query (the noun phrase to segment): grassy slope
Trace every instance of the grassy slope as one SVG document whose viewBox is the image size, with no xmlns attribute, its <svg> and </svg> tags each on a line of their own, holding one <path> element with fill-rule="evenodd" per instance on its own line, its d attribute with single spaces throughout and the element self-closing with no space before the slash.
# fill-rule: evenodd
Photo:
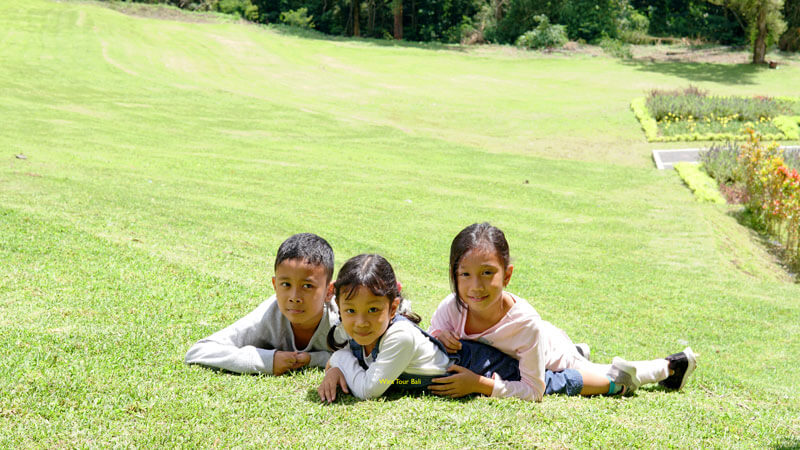
<svg viewBox="0 0 800 450">
<path fill-rule="evenodd" d="M 648 87 L 680 87 L 690 81 L 715 92 L 791 95 L 797 67 L 772 72 L 743 66 L 621 63 L 603 58 L 571 59 L 429 50 L 367 42 L 300 39 L 251 26 L 170 22 L 128 17 L 90 4 L 33 1 L 0 2 L 0 162 L 0 341 L 8 353 L 0 362 L 0 446 L 93 443 L 236 445 L 262 443 L 349 445 L 353 443 L 460 446 L 494 444 L 591 445 L 753 445 L 796 444 L 800 438 L 798 384 L 792 373 L 800 363 L 798 287 L 787 283 L 749 236 L 724 209 L 696 203 L 674 174 L 651 170 L 647 145 L 627 103 Z M 590 342 L 596 359 L 653 357 L 677 350 L 686 341 L 702 354 L 701 367 L 686 391 L 677 395 L 650 388 L 627 400 L 549 398 L 541 404 L 485 399 L 457 402 L 425 398 L 320 406 L 312 393 L 322 374 L 313 370 L 285 378 L 235 377 L 181 365 L 182 355 L 193 341 L 236 319 L 269 294 L 270 262 L 280 241 L 293 232 L 312 230 L 331 240 L 339 263 L 361 251 L 378 251 L 393 261 L 416 308 L 426 319 L 447 291 L 446 257 L 449 240 L 464 224 L 489 219 L 507 232 L 517 267 L 511 287 L 577 340 Z"/>
</svg>

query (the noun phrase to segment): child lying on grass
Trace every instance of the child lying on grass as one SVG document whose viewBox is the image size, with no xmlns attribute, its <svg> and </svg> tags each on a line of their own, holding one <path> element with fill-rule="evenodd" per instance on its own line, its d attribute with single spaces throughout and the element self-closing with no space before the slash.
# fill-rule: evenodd
<svg viewBox="0 0 800 450">
<path fill-rule="evenodd" d="M 275 276 L 271 279 L 276 293 L 250 313 L 229 326 L 199 341 L 190 348 L 185 357 L 186 364 L 197 364 L 238 373 L 260 373 L 278 375 L 306 366 L 324 368 L 330 356 L 326 340 L 328 333 L 336 319 L 336 305 L 330 301 L 333 291 L 332 279 L 334 259 L 333 250 L 323 238 L 309 233 L 295 234 L 282 243 L 278 250 L 274 266 Z"/>
<path fill-rule="evenodd" d="M 433 380 L 438 383 L 429 389 L 436 394 L 457 397 L 473 393 L 502 397 L 512 397 L 540 401 L 548 388 L 547 372 L 574 369 L 580 373 L 580 377 L 568 381 L 585 395 L 608 393 L 631 393 L 642 384 L 659 383 L 666 388 L 677 390 L 683 387 L 695 368 L 696 359 L 690 348 L 662 359 L 631 362 L 615 357 L 612 365 L 594 364 L 582 355 L 564 331 L 543 320 L 527 301 L 506 291 L 514 267 L 510 263 L 509 248 L 503 232 L 487 223 L 470 225 L 460 232 L 452 241 L 450 259 L 450 279 L 453 293 L 443 300 L 433 315 L 429 332 L 440 340 L 449 352 L 458 352 L 467 341 L 478 341 L 486 343 L 519 360 L 520 380 L 507 379 L 500 376 L 487 377 L 456 366 L 454 375 Z"/>
<path fill-rule="evenodd" d="M 359 398 L 364 399 L 379 397 L 391 388 L 398 390 L 424 390 L 432 387 L 433 382 L 455 366 L 489 377 L 495 374 L 506 379 L 520 379 L 519 364 L 517 360 L 485 344 L 465 341 L 455 355 L 449 355 L 442 344 L 418 327 L 419 317 L 405 308 L 393 270 L 388 261 L 379 255 L 362 254 L 349 260 L 341 268 L 334 286 L 341 317 L 341 325 L 351 340 L 341 345 L 333 337 L 338 327 L 330 330 L 328 339 L 332 348 L 338 349 L 331 358 L 325 377 L 318 390 L 321 400 L 329 402 L 335 401 L 338 388 Z M 547 372 L 548 393 L 569 392 L 569 379 L 581 376 L 575 370 L 558 373 Z"/>
</svg>

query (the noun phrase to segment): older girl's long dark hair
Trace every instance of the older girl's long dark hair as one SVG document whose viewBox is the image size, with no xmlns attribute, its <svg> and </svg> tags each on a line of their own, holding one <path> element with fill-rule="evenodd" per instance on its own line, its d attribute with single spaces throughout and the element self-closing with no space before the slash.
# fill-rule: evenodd
<svg viewBox="0 0 800 450">
<path fill-rule="evenodd" d="M 335 298 L 338 306 L 341 299 L 351 299 L 360 287 L 365 287 L 374 295 L 378 297 L 386 297 L 390 303 L 396 298 L 401 298 L 401 304 L 404 300 L 401 294 L 395 274 L 391 265 L 385 258 L 377 254 L 361 254 L 346 261 L 340 270 L 334 285 Z M 344 347 L 343 343 L 337 343 L 334 336 L 336 327 L 330 329 L 327 338 L 328 347 L 335 350 Z M 422 319 L 416 314 L 410 311 L 398 312 L 416 324 Z"/>
</svg>

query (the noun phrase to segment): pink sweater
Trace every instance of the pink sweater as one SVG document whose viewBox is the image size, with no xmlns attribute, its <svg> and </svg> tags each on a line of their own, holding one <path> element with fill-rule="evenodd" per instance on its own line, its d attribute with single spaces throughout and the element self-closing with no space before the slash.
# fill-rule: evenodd
<svg viewBox="0 0 800 450">
<path fill-rule="evenodd" d="M 541 401 L 545 390 L 545 370 L 559 371 L 569 367 L 571 360 L 578 356 L 570 339 L 564 332 L 541 318 L 536 310 L 524 299 L 509 293 L 515 302 L 505 316 L 495 325 L 481 333 L 467 334 L 464 330 L 467 314 L 467 308 L 458 309 L 455 297 L 452 293 L 442 301 L 433 315 L 428 332 L 435 336 L 446 330 L 453 332 L 459 339 L 475 340 L 490 345 L 519 360 L 521 381 L 507 381 L 495 376 L 492 397 L 515 397 L 527 400 Z"/>
</svg>

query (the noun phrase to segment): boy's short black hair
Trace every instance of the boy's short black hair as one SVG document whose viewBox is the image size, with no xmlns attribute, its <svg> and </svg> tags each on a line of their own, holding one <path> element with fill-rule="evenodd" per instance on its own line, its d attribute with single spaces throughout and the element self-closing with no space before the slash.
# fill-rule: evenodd
<svg viewBox="0 0 800 450">
<path fill-rule="evenodd" d="M 332 248 L 326 240 L 316 234 L 310 233 L 300 233 L 292 236 L 285 240 L 278 249 L 275 261 L 274 269 L 277 269 L 278 265 L 285 260 L 298 259 L 303 261 L 311 265 L 321 265 L 325 268 L 328 284 L 332 279 L 334 264 L 334 254 Z"/>
</svg>

